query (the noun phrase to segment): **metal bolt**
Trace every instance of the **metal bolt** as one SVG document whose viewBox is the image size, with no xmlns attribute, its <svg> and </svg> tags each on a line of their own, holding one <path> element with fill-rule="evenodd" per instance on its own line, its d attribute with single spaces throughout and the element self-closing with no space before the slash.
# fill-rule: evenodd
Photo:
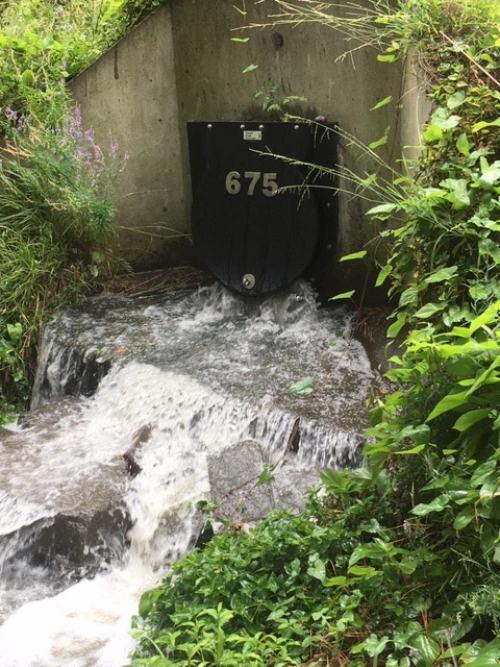
<svg viewBox="0 0 500 667">
<path fill-rule="evenodd" d="M 331 208 L 331 203 L 329 202 L 327 202 L 326 205 L 327 208 Z"/>
<path fill-rule="evenodd" d="M 298 130 L 299 129 L 299 125 L 295 125 L 294 128 L 294 130 Z"/>
<path fill-rule="evenodd" d="M 243 124 L 241 124 L 240 127 L 240 129 L 245 129 L 245 125 Z"/>
<path fill-rule="evenodd" d="M 259 125 L 259 130 L 263 130 L 264 129 L 264 125 Z"/>
<path fill-rule="evenodd" d="M 249 290 L 253 288 L 255 285 L 255 277 L 251 274 L 245 274 L 242 279 L 242 284 L 244 288 Z"/>
<path fill-rule="evenodd" d="M 213 126 L 211 125 L 213 124 L 209 124 L 207 125 L 208 129 L 212 129 Z"/>
</svg>

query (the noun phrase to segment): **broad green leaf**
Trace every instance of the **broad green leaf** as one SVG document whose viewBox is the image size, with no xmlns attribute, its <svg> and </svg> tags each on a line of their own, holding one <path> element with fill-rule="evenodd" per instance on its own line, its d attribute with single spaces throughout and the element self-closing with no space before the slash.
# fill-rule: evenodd
<svg viewBox="0 0 500 667">
<path fill-rule="evenodd" d="M 433 272 L 426 277 L 423 282 L 427 284 L 442 282 L 449 280 L 457 273 L 457 266 L 453 266 L 451 267 L 445 267 L 437 270 Z"/>
<path fill-rule="evenodd" d="M 492 324 L 496 323 L 500 309 L 500 301 L 495 301 L 497 302 L 491 304 L 483 313 L 474 319 L 472 321 L 469 326 L 469 330 L 471 334 L 487 324 Z"/>
<path fill-rule="evenodd" d="M 484 484 L 496 470 L 497 464 L 496 460 L 489 459 L 483 463 L 478 466 L 474 472 L 471 478 L 470 483 L 471 488 L 473 488 L 484 485 Z"/>
<path fill-rule="evenodd" d="M 500 638 L 497 637 L 481 649 L 474 660 L 466 663 L 467 667 L 488 667 L 500 665 Z"/>
<path fill-rule="evenodd" d="M 397 442 L 407 438 L 412 440 L 418 445 L 422 444 L 425 445 L 429 443 L 430 439 L 430 427 L 426 424 L 420 424 L 418 425 L 410 425 L 402 429 L 399 434 L 397 438 Z M 399 453 L 409 453 L 409 449 L 408 451 Z"/>
<path fill-rule="evenodd" d="M 468 506 L 461 510 L 457 515 L 454 520 L 453 525 L 454 530 L 459 531 L 463 529 L 468 525 L 474 520 L 474 511 L 472 507 Z"/>
<path fill-rule="evenodd" d="M 389 214 L 393 212 L 398 209 L 398 205 L 390 203 L 385 204 L 381 204 L 373 207 L 367 211 L 367 214 L 371 216 L 376 216 L 382 214 Z"/>
<path fill-rule="evenodd" d="M 461 119 L 459 116 L 454 115 L 450 114 L 448 110 L 440 106 L 432 115 L 432 123 L 442 130 L 447 130 L 455 128 L 459 123 Z"/>
<path fill-rule="evenodd" d="M 470 152 L 470 147 L 471 145 L 465 132 L 459 135 L 456 144 L 456 148 L 461 154 L 465 156 L 469 156 Z"/>
<path fill-rule="evenodd" d="M 390 325 L 387 331 L 387 338 L 395 338 L 399 333 L 405 324 L 407 315 L 403 312 L 398 313 L 396 321 Z"/>
<path fill-rule="evenodd" d="M 440 304 L 433 303 L 429 303 L 420 308 L 415 314 L 415 317 L 422 319 L 426 319 L 430 317 L 443 310 L 447 306 L 444 303 Z"/>
<path fill-rule="evenodd" d="M 500 382 L 500 378 L 497 373 L 493 374 L 496 368 L 500 367 L 500 355 L 497 356 L 486 370 L 478 376 L 466 394 L 469 396 L 473 393 L 480 387 L 487 384 L 494 384 Z"/>
<path fill-rule="evenodd" d="M 439 643 L 431 639 L 422 633 L 413 639 L 411 643 L 412 647 L 417 650 L 420 657 L 426 667 L 433 667 L 438 657 L 441 652 L 441 648 Z"/>
<path fill-rule="evenodd" d="M 21 340 L 23 332 L 23 328 L 20 323 L 12 324 L 8 322 L 6 326 L 7 328 L 7 332 L 9 337 L 12 342 L 18 342 Z"/>
<path fill-rule="evenodd" d="M 450 96 L 447 100 L 447 105 L 448 109 L 452 110 L 456 108 L 461 105 L 464 101 L 466 96 L 464 91 L 458 91 Z"/>
<path fill-rule="evenodd" d="M 376 59 L 380 62 L 395 62 L 397 58 L 397 56 L 393 54 L 386 54 L 388 55 L 383 54 L 379 54 Z"/>
<path fill-rule="evenodd" d="M 467 431 L 471 426 L 484 419 L 488 417 L 491 412 L 491 408 L 486 408 L 482 409 L 472 410 L 461 415 L 454 424 L 453 428 L 461 432 Z"/>
<path fill-rule="evenodd" d="M 411 285 L 403 291 L 400 297 L 399 306 L 414 305 L 418 297 L 419 291 L 419 287 L 416 285 Z"/>
<path fill-rule="evenodd" d="M 468 391 L 464 391 L 453 394 L 449 394 L 439 401 L 425 421 L 428 422 L 442 414 L 448 411 L 453 410 L 467 403 L 468 397 Z"/>
<path fill-rule="evenodd" d="M 470 205 L 471 201 L 468 188 L 468 182 L 464 179 L 448 179 L 442 183 L 452 190 L 446 197 L 447 200 L 451 202 L 455 210 L 460 210 L 460 209 Z"/>
<path fill-rule="evenodd" d="M 313 554 L 310 558 L 311 564 L 307 571 L 308 575 L 322 582 L 325 580 L 326 574 L 326 570 L 325 563 L 319 558 L 318 554 Z M 316 556 L 316 558 L 312 558 L 312 556 Z"/>
<path fill-rule="evenodd" d="M 252 64 L 248 66 L 241 72 L 243 73 L 247 73 L 255 71 L 258 67 L 258 65 Z"/>
<path fill-rule="evenodd" d="M 391 273 L 393 269 L 392 265 L 387 265 L 381 269 L 378 275 L 376 282 L 376 287 L 380 286 L 384 283 L 386 279 Z"/>
<path fill-rule="evenodd" d="M 472 127 L 472 131 L 475 132 L 484 129 L 488 127 L 494 127 L 492 126 L 499 127 L 500 125 L 500 118 L 498 118 L 494 121 L 490 122 L 481 121 L 477 123 Z"/>
<path fill-rule="evenodd" d="M 323 585 L 327 587 L 341 587 L 345 586 L 348 581 L 347 577 L 343 576 L 334 576 L 336 577 L 326 578 L 323 581 Z"/>
<path fill-rule="evenodd" d="M 430 143 L 441 140 L 443 137 L 443 130 L 436 125 L 432 123 L 427 126 L 427 127 L 423 133 L 422 137 L 425 142 Z"/>
<path fill-rule="evenodd" d="M 439 496 L 429 503 L 422 503 L 415 506 L 411 511 L 411 513 L 417 516 L 425 516 L 433 512 L 441 512 L 449 506 L 449 497 L 443 494 L 444 495 Z"/>
<path fill-rule="evenodd" d="M 267 466 L 262 472 L 259 477 L 258 482 L 259 485 L 263 485 L 269 482 L 272 478 L 272 472 Z"/>
</svg>

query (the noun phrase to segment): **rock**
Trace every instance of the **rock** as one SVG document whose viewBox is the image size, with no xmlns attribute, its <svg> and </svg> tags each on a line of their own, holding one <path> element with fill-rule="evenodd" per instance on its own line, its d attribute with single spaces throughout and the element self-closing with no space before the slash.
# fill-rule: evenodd
<svg viewBox="0 0 500 667">
<path fill-rule="evenodd" d="M 287 462 L 276 472 L 270 467 L 270 481 L 259 485 L 259 479 L 268 464 L 265 459 L 262 448 L 259 443 L 252 441 L 243 441 L 225 448 L 216 454 L 208 456 L 208 468 L 211 498 L 217 506 L 213 516 L 217 519 L 228 519 L 233 522 L 238 521 L 249 522 L 262 520 L 273 509 L 287 509 L 299 513 L 305 509 L 307 498 L 307 490 L 321 485 L 318 469 L 312 467 L 304 469 L 296 468 Z"/>
<path fill-rule="evenodd" d="M 274 507 L 272 490 L 269 484 L 258 485 L 259 478 L 264 469 L 265 462 L 260 444 L 254 441 L 247 440 L 228 447 L 208 457 L 208 470 L 211 498 L 218 506 L 215 512 L 215 518 L 222 518 L 241 519 L 247 521 L 253 521 L 261 519 L 269 513 Z"/>
</svg>

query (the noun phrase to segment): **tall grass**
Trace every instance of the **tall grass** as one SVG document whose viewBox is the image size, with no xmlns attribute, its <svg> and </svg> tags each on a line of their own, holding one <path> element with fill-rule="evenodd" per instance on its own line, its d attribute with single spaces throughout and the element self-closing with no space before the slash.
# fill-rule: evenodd
<svg viewBox="0 0 500 667">
<path fill-rule="evenodd" d="M 17 118 L 17 131 L 0 152 L 0 252 L 2 259 L 0 267 L 0 394 L 0 406 L 22 401 L 30 380 L 39 328 L 59 306 L 99 288 L 123 264 L 111 253 L 112 227 L 115 211 L 110 201 L 112 174 L 105 162 L 101 147 L 95 143 L 92 132 L 83 130 L 80 110 L 67 110 L 62 124 L 53 131 L 39 122 L 26 129 L 24 120 Z M 13 325 L 20 325 L 23 335 L 13 342 L 10 334 Z M 18 390 L 21 385 L 23 390 L 20 397 Z"/>
</svg>

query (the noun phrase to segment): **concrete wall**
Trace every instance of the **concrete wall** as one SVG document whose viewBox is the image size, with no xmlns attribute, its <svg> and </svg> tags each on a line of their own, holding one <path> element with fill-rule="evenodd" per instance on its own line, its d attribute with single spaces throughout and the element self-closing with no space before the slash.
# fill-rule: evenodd
<svg viewBox="0 0 500 667">
<path fill-rule="evenodd" d="M 366 144 L 375 141 L 391 126 L 391 142 L 378 153 L 391 163 L 401 155 L 402 135 L 408 144 L 411 122 L 402 122 L 397 106 L 403 90 L 403 74 L 398 65 L 379 63 L 373 50 L 364 47 L 338 60 L 349 46 L 336 31 L 318 25 L 280 26 L 238 32 L 244 23 L 269 23 L 269 15 L 277 10 L 273 1 L 246 2 L 247 16 L 243 18 L 234 7 L 234 0 L 172 0 L 159 9 L 70 84 L 74 95 L 81 107 L 84 123 L 92 128 L 103 145 L 120 144 L 120 152 L 131 156 L 124 170 L 116 175 L 118 246 L 123 255 L 138 269 L 176 266 L 195 262 L 189 240 L 190 182 L 186 122 L 192 120 L 250 120 L 261 114 L 261 101 L 253 99 L 256 92 L 276 88 L 279 99 L 289 94 L 304 96 L 309 102 L 300 110 L 310 115 L 323 114 Z M 362 214 L 370 204 L 343 194 L 340 203 L 341 224 L 337 256 L 361 249 L 376 233 L 371 223 Z M 326 295 L 364 287 L 370 262 L 334 263 L 318 287 Z M 378 168 L 361 152 L 344 147 L 340 158 L 360 175 Z M 391 94 L 394 102 L 374 112 L 369 109 Z M 231 41 L 233 36 L 250 36 L 246 44 Z M 251 63 L 259 66 L 253 73 L 241 73 Z M 369 286 L 370 302 L 378 299 Z M 367 281 L 374 279 L 375 269 Z"/>
</svg>

